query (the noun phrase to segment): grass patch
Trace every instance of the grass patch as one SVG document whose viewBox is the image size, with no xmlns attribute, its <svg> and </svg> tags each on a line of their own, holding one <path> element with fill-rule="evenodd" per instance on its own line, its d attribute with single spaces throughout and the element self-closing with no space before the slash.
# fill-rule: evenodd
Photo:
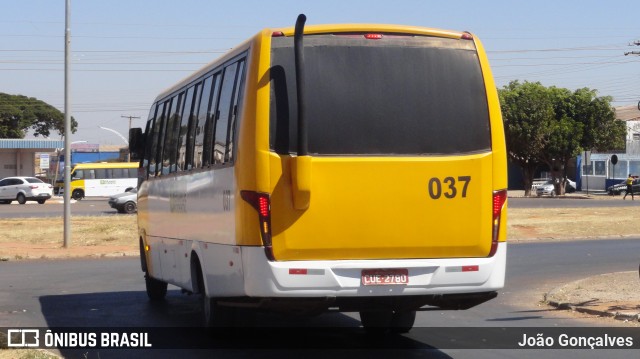
<svg viewBox="0 0 640 359">
<path fill-rule="evenodd" d="M 70 221 L 71 229 L 70 241 L 75 245 L 82 246 L 117 245 L 137 245 L 137 215 L 118 215 L 116 216 L 72 216 Z M 34 218 L 0 219 L 0 243 L 17 242 L 35 244 L 49 244 L 64 243 L 64 222 L 63 217 L 58 218 Z"/>
</svg>

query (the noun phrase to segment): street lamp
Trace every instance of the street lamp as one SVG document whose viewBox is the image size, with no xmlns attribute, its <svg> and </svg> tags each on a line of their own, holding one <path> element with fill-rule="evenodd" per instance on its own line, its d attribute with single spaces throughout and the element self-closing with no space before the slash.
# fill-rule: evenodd
<svg viewBox="0 0 640 359">
<path fill-rule="evenodd" d="M 129 144 L 128 140 L 121 134 L 117 131 L 112 129 L 101 126 L 97 126 L 101 129 L 109 131 L 115 134 L 121 138 L 125 143 L 127 146 L 127 162 L 130 162 L 131 157 L 130 156 L 130 149 L 128 148 Z"/>
</svg>

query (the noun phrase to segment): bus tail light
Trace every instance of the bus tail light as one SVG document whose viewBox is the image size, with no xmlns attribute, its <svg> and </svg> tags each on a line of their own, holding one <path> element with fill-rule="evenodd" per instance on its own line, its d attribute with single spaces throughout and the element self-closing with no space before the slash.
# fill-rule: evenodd
<svg viewBox="0 0 640 359">
<path fill-rule="evenodd" d="M 382 39 L 383 37 L 383 35 L 378 33 L 368 33 L 364 35 L 365 38 L 371 40 L 375 40 Z"/>
<path fill-rule="evenodd" d="M 259 192 L 243 190 L 241 193 L 241 198 L 252 206 L 258 213 L 261 237 L 263 243 L 265 247 L 265 253 L 268 259 L 272 261 L 275 260 L 273 253 L 271 233 L 270 208 L 270 198 L 269 194 Z"/>
<path fill-rule="evenodd" d="M 504 206 L 507 199 L 507 190 L 493 191 L 493 202 L 492 221 L 493 219 L 492 228 L 492 241 L 491 248 L 490 252 L 488 256 L 491 257 L 496 253 L 498 245 L 499 230 L 502 212 Z"/>
</svg>

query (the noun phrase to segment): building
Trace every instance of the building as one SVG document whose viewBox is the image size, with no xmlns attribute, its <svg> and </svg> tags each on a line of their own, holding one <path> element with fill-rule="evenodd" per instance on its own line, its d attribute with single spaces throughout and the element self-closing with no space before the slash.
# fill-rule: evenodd
<svg viewBox="0 0 640 359">
<path fill-rule="evenodd" d="M 54 152 L 64 146 L 64 141 L 60 140 L 38 139 L 0 139 L 0 178 L 12 176 L 33 176 L 37 174 L 36 169 L 36 163 L 39 162 L 39 153 L 47 153 Z"/>
<path fill-rule="evenodd" d="M 625 122 L 627 126 L 626 148 L 624 152 L 594 153 L 590 154 L 588 163 L 585 163 L 585 154 L 578 156 L 577 162 L 577 166 L 580 170 L 578 178 L 578 187 L 584 191 L 591 190 L 597 191 L 604 190 L 609 186 L 615 183 L 623 182 L 629 174 L 636 175 L 640 175 L 640 109 L 635 105 L 615 108 L 616 118 Z M 613 163 L 614 154 L 617 159 L 617 164 Z"/>
<path fill-rule="evenodd" d="M 54 178 L 56 173 L 60 174 L 64 169 L 64 140 L 36 139 L 0 139 L 0 178 L 15 176 L 36 176 Z M 119 146 L 105 146 L 96 144 L 78 143 L 71 143 L 71 165 L 78 163 L 118 161 L 127 161 L 128 148 Z M 59 157 L 61 161 L 57 162 Z"/>
</svg>

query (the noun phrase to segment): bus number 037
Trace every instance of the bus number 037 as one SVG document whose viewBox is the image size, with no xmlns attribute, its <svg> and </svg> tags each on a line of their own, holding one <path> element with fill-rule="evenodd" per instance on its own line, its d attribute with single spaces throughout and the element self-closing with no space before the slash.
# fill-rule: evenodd
<svg viewBox="0 0 640 359">
<path fill-rule="evenodd" d="M 428 187 L 430 197 L 435 200 L 440 199 L 443 195 L 448 199 L 456 198 L 459 194 L 463 198 L 465 198 L 467 194 L 467 190 L 469 183 L 471 180 L 471 176 L 458 176 L 457 179 L 453 177 L 447 177 L 441 180 L 440 178 L 434 177 L 429 180 Z"/>
</svg>

